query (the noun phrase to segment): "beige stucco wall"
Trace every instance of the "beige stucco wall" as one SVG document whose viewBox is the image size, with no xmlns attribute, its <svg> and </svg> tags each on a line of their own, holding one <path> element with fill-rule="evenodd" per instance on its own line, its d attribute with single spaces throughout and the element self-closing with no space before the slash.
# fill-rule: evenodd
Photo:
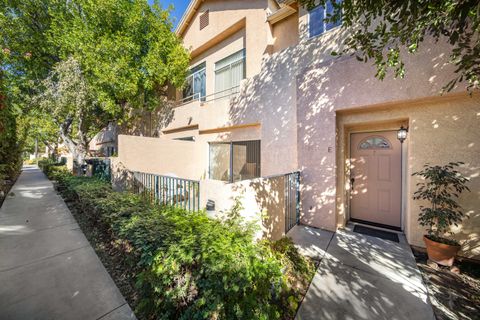
<svg viewBox="0 0 480 320">
<path fill-rule="evenodd" d="M 424 44 L 426 48 L 414 56 L 406 56 L 407 75 L 405 79 L 394 79 L 390 75 L 383 81 L 378 80 L 374 77 L 375 71 L 373 67 L 368 64 L 360 63 L 354 58 L 346 57 L 335 60 L 325 61 L 318 64 L 313 64 L 300 71 L 297 77 L 297 118 L 299 129 L 298 149 L 299 165 L 303 170 L 304 180 L 306 184 L 303 194 L 304 202 L 304 222 L 333 230 L 336 226 L 335 182 L 336 126 L 336 110 L 358 107 L 364 107 L 384 103 L 398 101 L 406 101 L 433 96 L 438 96 L 443 84 L 447 83 L 453 73 L 453 68 L 447 64 L 445 52 L 448 52 L 448 46 L 442 43 L 434 44 L 428 41 Z"/>
<path fill-rule="evenodd" d="M 373 106 L 383 106 L 387 111 L 398 105 L 405 107 L 420 101 L 425 101 L 424 110 L 433 97 L 440 97 L 441 88 L 454 76 L 454 68 L 447 62 L 450 47 L 444 42 L 435 43 L 427 38 L 420 52 L 415 55 L 404 55 L 407 72 L 405 79 L 395 79 L 390 75 L 382 82 L 374 77 L 375 69 L 368 64 L 360 63 L 353 58 L 347 57 L 335 59 L 325 57 L 319 61 L 312 57 L 311 64 L 304 64 L 304 69 L 297 69 L 297 86 L 298 160 L 299 166 L 302 170 L 304 183 L 302 195 L 303 211 L 302 222 L 332 230 L 346 222 L 342 217 L 348 216 L 348 208 L 346 199 L 342 194 L 345 182 L 340 173 L 344 169 L 345 158 L 337 157 L 342 152 L 338 148 L 338 137 L 343 129 L 338 123 L 337 113 L 343 110 L 357 110 L 351 117 L 360 121 L 358 114 L 359 110 L 365 110 Z M 404 110 L 388 113 L 381 119 L 372 118 L 370 126 L 374 129 L 375 121 L 398 123 L 402 119 L 421 121 L 425 131 L 413 130 L 412 135 L 425 138 L 422 142 L 433 148 L 447 150 L 446 139 L 437 138 L 453 134 L 450 128 L 461 125 L 453 119 L 463 113 L 458 111 L 467 102 L 461 102 L 459 108 L 454 104 L 448 104 L 441 109 L 432 108 L 428 113 L 409 113 Z M 423 233 L 416 221 L 416 206 L 407 199 L 405 217 L 405 232 L 410 243 L 423 246 L 421 239 Z M 412 168 L 417 168 L 427 160 L 440 162 L 462 160 L 454 158 L 452 152 L 446 152 L 442 155 L 429 152 L 429 158 L 424 156 L 424 149 L 412 147 L 408 152 Z M 471 160 L 470 168 L 479 168 L 477 157 L 478 149 L 467 146 L 480 140 L 476 130 L 467 130 L 464 136 L 469 142 L 457 147 L 458 155 Z M 478 249 L 470 249 L 478 245 L 478 226 L 475 218 L 469 222 L 470 226 L 465 228 L 476 241 L 477 245 L 466 245 L 466 255 L 478 256 Z M 463 122 L 463 129 L 478 127 L 478 110 L 470 106 L 470 110 L 463 109 L 464 114 L 471 114 Z M 475 197 L 462 204 L 471 211 L 473 206 L 478 206 L 478 187 L 473 183 Z M 445 124 L 434 131 L 429 131 L 427 125 L 433 126 L 441 119 Z M 325 41 L 333 34 L 344 32 L 339 29 L 326 34 Z M 454 92 L 464 92 L 464 87 L 455 88 Z M 321 36 L 309 42 L 323 41 Z M 416 123 L 409 123 L 413 128 Z M 407 189 L 412 182 L 408 181 Z M 364 125 L 368 126 L 368 120 Z"/>
<path fill-rule="evenodd" d="M 297 12 L 278 22 L 272 26 L 273 42 L 273 48 L 272 52 L 278 52 L 284 49 L 297 44 L 299 41 L 299 16 Z"/>
<path fill-rule="evenodd" d="M 260 127 L 247 130 L 238 129 L 227 132 L 197 135 L 195 142 L 176 141 L 165 138 L 150 138 L 119 135 L 119 157 L 111 158 L 112 178 L 113 185 L 116 189 L 121 190 L 129 187 L 133 178 L 131 172 L 136 171 L 164 175 L 172 175 L 189 179 L 200 180 L 200 208 L 204 209 L 208 200 L 215 200 L 216 210 L 208 214 L 218 217 L 232 208 L 235 202 L 235 198 L 239 198 L 242 204 L 241 214 L 246 220 L 257 224 L 258 228 L 257 236 L 276 240 L 284 236 L 285 224 L 285 201 L 284 194 L 285 182 L 283 176 L 268 178 L 260 178 L 233 183 L 211 180 L 207 177 L 208 161 L 208 143 L 212 141 L 223 141 L 254 140 L 259 139 Z"/>
<path fill-rule="evenodd" d="M 226 183 L 221 181 L 211 180 L 202 180 L 200 186 L 200 198 L 201 207 L 205 207 L 208 200 L 215 201 L 215 211 L 208 213 L 216 217 L 220 217 L 231 210 L 235 203 L 235 199 L 238 198 L 242 205 L 240 213 L 245 220 L 255 223 L 258 227 L 257 237 L 264 237 L 273 240 L 279 240 L 285 233 L 285 192 L 285 183 L 284 176 L 268 178 L 261 178 L 233 183 Z"/>
<path fill-rule="evenodd" d="M 343 170 L 343 160 L 337 161 L 338 152 L 336 111 L 357 108 L 361 110 L 382 104 L 389 108 L 396 104 L 406 105 L 415 101 L 439 97 L 442 88 L 454 75 L 454 68 L 448 63 L 449 45 L 441 41 L 436 43 L 427 38 L 418 54 L 404 56 L 407 72 L 406 79 L 394 79 L 390 74 L 383 82 L 375 78 L 375 68 L 368 64 L 361 63 L 352 57 L 335 58 L 330 55 L 331 50 L 340 51 L 346 32 L 339 27 L 312 39 L 308 39 L 306 27 L 301 25 L 307 21 L 304 14 L 300 19 L 300 29 L 304 31 L 299 45 L 282 51 L 265 60 L 261 72 L 256 76 L 246 81 L 239 97 L 234 100 L 230 109 L 230 123 L 260 122 L 262 127 L 262 157 L 271 164 L 271 174 L 301 169 L 303 178 L 302 195 L 302 222 L 318 227 L 334 230 L 340 225 L 341 215 L 348 215 L 345 198 L 338 197 L 339 189 L 345 188 L 338 181 L 338 170 Z M 421 245 L 421 231 L 417 226 L 414 205 L 408 203 L 404 229 L 411 244 Z M 474 247 L 478 245 L 478 227 L 476 220 L 472 218 L 465 229 L 471 238 L 465 249 L 465 255 L 479 255 Z M 381 121 L 398 124 L 400 120 L 410 121 L 410 114 L 401 112 L 394 117 L 387 117 Z M 476 157 L 479 151 L 464 147 L 465 158 Z M 468 118 L 468 127 L 478 126 L 478 116 Z M 470 198 L 471 203 L 465 203 L 465 207 L 471 209 L 472 205 L 478 206 L 477 198 Z M 470 133 L 467 138 L 472 143 L 479 138 Z M 474 185 L 473 196 L 478 197 L 478 187 Z M 464 87 L 456 88 L 453 92 L 464 92 Z M 472 169 L 479 166 L 473 161 Z M 446 130 L 441 135 L 452 134 Z M 427 137 L 432 133 L 425 131 Z"/>
<path fill-rule="evenodd" d="M 127 170 L 164 175 L 175 175 L 182 178 L 197 180 L 208 179 L 209 147 L 209 142 L 219 142 L 261 140 L 261 135 L 260 126 L 243 129 L 239 128 L 221 132 L 200 134 L 198 130 L 186 130 L 163 135 L 159 138 L 152 138 L 123 135 L 119 135 L 119 149 L 118 160 Z M 194 136 L 195 141 L 188 141 L 172 140 L 178 137 Z M 264 165 L 263 159 L 260 166 Z"/>
<path fill-rule="evenodd" d="M 271 37 L 268 23 L 266 23 L 266 11 L 268 4 L 268 0 L 232 0 L 228 1 L 214 0 L 208 0 L 201 5 L 183 34 L 181 34 L 185 47 L 193 51 L 200 47 L 223 32 L 231 26 L 245 18 L 246 20 L 244 35 L 247 61 L 246 65 L 247 73 L 247 78 L 257 74 L 260 70 L 262 58 L 267 49 L 269 37 Z M 209 11 L 209 25 L 200 31 L 199 26 L 199 16 L 208 9 Z"/>
<path fill-rule="evenodd" d="M 452 161 L 462 161 L 466 164 L 459 170 L 471 180 L 468 184 L 472 192 L 463 194 L 459 200 L 462 207 L 469 217 L 458 228 L 454 227 L 452 231 L 456 233 L 455 237 L 463 243 L 463 255 L 480 258 L 480 160 L 478 156 L 480 152 L 480 133 L 478 129 L 480 125 L 480 96 L 456 95 L 419 100 L 414 102 L 383 106 L 372 109 L 347 111 L 337 114 L 338 141 L 337 164 L 337 226 L 343 226 L 347 220 L 349 215 L 348 198 L 348 169 L 341 165 L 349 158 L 349 133 L 370 130 L 397 129 L 401 124 L 409 126 L 409 132 L 408 137 L 403 146 L 404 150 L 404 183 L 405 187 L 403 196 L 404 208 L 403 216 L 404 220 L 403 227 L 409 243 L 418 246 L 423 246 L 422 236 L 424 231 L 417 221 L 420 204 L 427 205 L 421 202 L 413 200 L 413 194 L 420 179 L 412 177 L 412 173 L 420 170 L 424 164 L 442 165 Z"/>
<path fill-rule="evenodd" d="M 119 150 L 118 159 L 128 170 L 165 175 L 175 175 L 179 177 L 190 179 L 199 179 L 199 173 L 203 168 L 199 167 L 199 162 L 191 160 L 201 158 L 201 153 L 199 148 L 199 144 L 187 141 L 183 141 L 164 139 L 119 135 Z"/>
</svg>

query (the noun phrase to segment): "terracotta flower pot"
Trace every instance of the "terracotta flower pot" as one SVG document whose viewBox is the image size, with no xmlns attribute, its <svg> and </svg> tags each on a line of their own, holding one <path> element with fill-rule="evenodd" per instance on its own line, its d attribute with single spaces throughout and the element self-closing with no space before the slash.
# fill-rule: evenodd
<svg viewBox="0 0 480 320">
<path fill-rule="evenodd" d="M 423 239 L 426 245 L 426 248 L 429 259 L 441 265 L 446 266 L 452 266 L 456 255 L 458 251 L 462 248 L 458 245 L 451 245 L 438 242 L 434 241 L 430 239 L 426 236 L 424 236 Z"/>
</svg>

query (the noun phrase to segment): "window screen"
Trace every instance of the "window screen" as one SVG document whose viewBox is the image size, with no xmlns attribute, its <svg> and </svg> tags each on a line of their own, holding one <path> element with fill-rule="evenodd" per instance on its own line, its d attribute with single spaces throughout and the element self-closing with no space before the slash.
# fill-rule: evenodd
<svg viewBox="0 0 480 320">
<path fill-rule="evenodd" d="M 230 155 L 231 143 L 210 143 L 209 149 L 209 173 L 210 179 L 225 181 L 230 181 Z"/>
<path fill-rule="evenodd" d="M 260 143 L 259 139 L 254 141 L 246 141 L 222 143 L 210 143 L 210 156 L 209 171 L 210 179 L 226 181 L 232 182 L 255 178 L 261 176 L 260 163 L 261 165 L 260 152 Z"/>
<path fill-rule="evenodd" d="M 314 8 L 309 11 L 309 33 L 310 37 L 314 37 L 338 26 L 341 25 L 341 18 L 334 23 L 325 21 L 325 19 L 332 17 L 334 13 L 335 9 L 333 3 L 330 1 L 326 1 L 326 6 L 318 6 Z M 337 0 L 336 3 L 340 3 L 342 2 Z"/>
</svg>

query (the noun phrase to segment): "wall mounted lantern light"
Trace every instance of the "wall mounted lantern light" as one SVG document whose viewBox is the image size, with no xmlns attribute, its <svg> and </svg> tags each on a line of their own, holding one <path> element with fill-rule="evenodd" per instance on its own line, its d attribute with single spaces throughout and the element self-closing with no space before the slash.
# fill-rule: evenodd
<svg viewBox="0 0 480 320">
<path fill-rule="evenodd" d="M 407 137 L 408 129 L 409 128 L 404 128 L 403 125 L 402 125 L 400 129 L 397 132 L 397 138 L 402 144 Z"/>
</svg>

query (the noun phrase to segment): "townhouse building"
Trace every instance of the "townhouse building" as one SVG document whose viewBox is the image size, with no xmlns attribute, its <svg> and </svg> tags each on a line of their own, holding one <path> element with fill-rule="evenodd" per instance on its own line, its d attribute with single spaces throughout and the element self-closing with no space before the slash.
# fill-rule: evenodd
<svg viewBox="0 0 480 320">
<path fill-rule="evenodd" d="M 427 163 L 444 164 L 453 161 L 464 161 L 462 172 L 470 178 L 470 192 L 461 196 L 460 203 L 470 217 L 452 232 L 463 244 L 463 255 L 480 259 L 480 99 L 477 91 L 470 95 L 461 84 L 448 93 L 441 94 L 442 88 L 456 73 L 448 59 L 451 48 L 447 42 L 425 39 L 418 53 L 404 56 L 407 73 L 403 80 L 387 76 L 382 82 L 375 77 L 376 70 L 372 64 L 359 62 L 352 56 L 332 56 L 330 52 L 343 50 L 343 41 L 350 31 L 338 25 L 322 21 L 333 8 L 328 4 L 308 11 L 295 1 L 253 0 L 192 0 L 175 31 L 191 54 L 191 69 L 185 87 L 176 91 L 176 103 L 160 115 L 163 125 L 157 138 L 119 135 L 117 163 L 127 170 L 199 182 L 198 206 L 217 213 L 228 209 L 236 198 L 242 198 L 245 216 L 261 216 L 265 236 L 276 238 L 283 236 L 294 223 L 300 223 L 333 231 L 353 221 L 404 232 L 409 244 L 422 246 L 423 228 L 417 222 L 420 202 L 412 199 L 419 178 L 411 176 Z"/>
</svg>

